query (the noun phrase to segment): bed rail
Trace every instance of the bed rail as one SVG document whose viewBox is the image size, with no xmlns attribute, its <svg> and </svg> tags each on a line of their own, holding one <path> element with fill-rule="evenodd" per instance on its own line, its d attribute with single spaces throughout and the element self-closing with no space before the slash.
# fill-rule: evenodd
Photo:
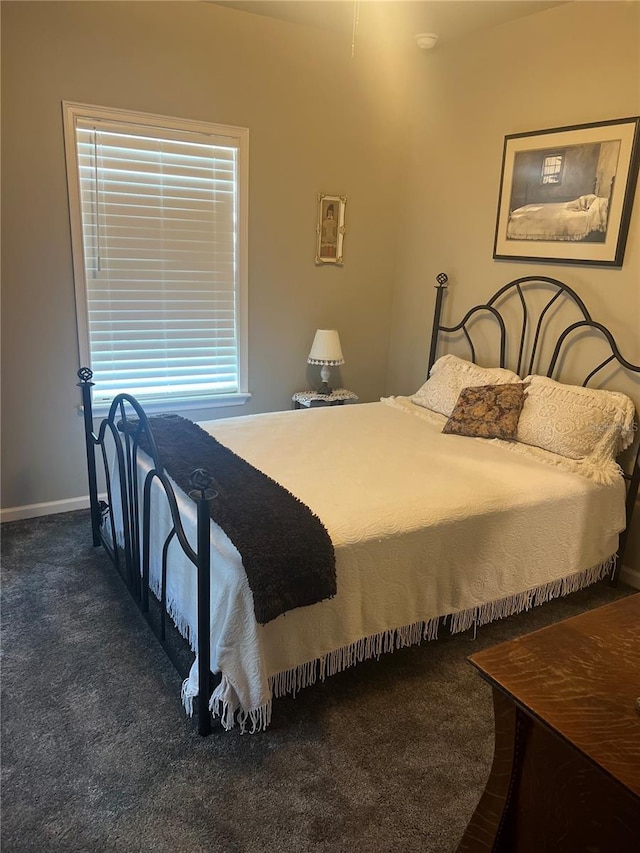
<svg viewBox="0 0 640 853">
<path fill-rule="evenodd" d="M 442 323 L 443 300 L 448 284 L 448 276 L 443 272 L 436 276 L 436 295 L 427 376 L 435 362 L 442 336 L 461 333 L 467 344 L 471 362 L 477 362 L 473 333 L 474 324 L 482 317 L 493 318 L 497 325 L 501 368 L 509 366 L 521 377 L 535 373 L 562 381 L 559 372 L 564 357 L 581 332 L 588 332 L 603 339 L 611 351 L 605 358 L 590 367 L 579 382 L 584 388 L 607 367 L 615 362 L 620 369 L 640 374 L 640 365 L 633 364 L 623 357 L 612 333 L 605 325 L 593 320 L 584 302 L 572 288 L 557 279 L 545 276 L 527 276 L 516 279 L 504 285 L 485 303 L 473 306 L 456 325 L 447 326 Z M 626 528 L 620 536 L 616 562 L 611 577 L 611 583 L 616 584 L 628 540 L 628 535 L 640 488 L 640 437 L 637 432 L 631 451 L 626 452 L 627 464 L 622 468 L 627 490 L 625 510 L 626 514 Z M 574 320 L 555 332 L 556 338 L 553 346 L 542 347 L 551 318 L 562 306 L 570 308 L 580 319 Z M 506 317 L 515 299 L 519 316 L 519 334 L 509 337 Z M 532 303 L 534 294 L 539 295 L 543 289 L 548 292 L 546 301 L 534 307 Z M 514 340 L 513 349 L 515 356 L 513 365 L 506 364 L 512 353 L 509 348 Z"/>
<path fill-rule="evenodd" d="M 217 496 L 211 487 L 213 479 L 208 470 L 196 469 L 191 476 L 192 491 L 188 495 L 197 504 L 197 545 L 192 547 L 185 534 L 172 484 L 164 471 L 150 423 L 140 403 L 128 394 L 118 394 L 111 404 L 108 415 L 101 421 L 98 433 L 94 431 L 91 393 L 93 372 L 84 366 L 77 372 L 82 398 L 93 545 L 103 546 L 138 606 L 171 660 L 184 678 L 187 674 L 166 639 L 166 589 L 169 547 L 175 539 L 197 571 L 198 608 L 197 613 L 198 638 L 197 643 L 199 690 L 197 706 L 199 735 L 208 735 L 212 729 L 209 702 L 212 687 L 210 669 L 210 503 Z M 171 528 L 163 544 L 161 570 L 159 628 L 150 617 L 149 592 L 152 488 L 155 483 L 164 492 L 171 518 Z M 138 459 L 142 441 L 153 465 L 140 485 L 138 474 Z M 100 498 L 98 492 L 98 468 L 96 456 L 99 447 L 106 490 L 106 501 Z M 114 447 L 113 460 L 109 459 L 108 439 Z"/>
</svg>

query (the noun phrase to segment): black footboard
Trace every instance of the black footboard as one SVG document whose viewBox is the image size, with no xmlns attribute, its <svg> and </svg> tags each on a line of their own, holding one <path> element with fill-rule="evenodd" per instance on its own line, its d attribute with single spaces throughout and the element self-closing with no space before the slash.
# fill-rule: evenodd
<svg viewBox="0 0 640 853">
<path fill-rule="evenodd" d="M 197 505 L 197 543 L 195 551 L 187 540 L 172 485 L 164 470 L 147 416 L 138 401 L 128 394 L 119 394 L 114 398 L 107 416 L 101 422 L 98 432 L 94 432 L 91 393 L 93 373 L 88 367 L 77 371 L 82 394 L 93 544 L 104 547 L 121 577 L 165 650 L 182 676 L 187 675 L 167 642 L 166 619 L 166 588 L 169 546 L 175 538 L 197 572 L 198 605 L 197 610 L 198 641 L 197 646 L 199 688 L 198 703 L 198 731 L 202 736 L 211 733 L 211 715 L 209 709 L 211 690 L 210 657 L 210 518 L 209 503 L 217 495 L 211 488 L 212 478 L 206 470 L 198 469 L 193 472 L 191 498 Z M 151 553 L 151 489 L 155 482 L 163 489 L 171 517 L 171 528 L 163 544 L 159 627 L 149 617 L 149 576 Z M 138 465 L 141 440 L 151 459 L 151 467 L 141 484 Z M 105 481 L 106 500 L 100 499 L 98 492 L 98 467 L 96 453 L 98 447 Z"/>
</svg>

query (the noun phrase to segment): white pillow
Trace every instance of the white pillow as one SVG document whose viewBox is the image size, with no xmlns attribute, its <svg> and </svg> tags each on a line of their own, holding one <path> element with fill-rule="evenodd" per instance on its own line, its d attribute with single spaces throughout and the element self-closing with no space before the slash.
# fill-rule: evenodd
<svg viewBox="0 0 640 853">
<path fill-rule="evenodd" d="M 466 387 L 476 387 L 486 385 L 518 383 L 520 379 L 513 371 L 501 368 L 484 368 L 451 354 L 447 354 L 438 359 L 434 364 L 430 372 L 429 378 L 411 399 L 415 404 L 450 417 L 462 389 Z"/>
<path fill-rule="evenodd" d="M 635 408 L 630 398 L 623 393 L 562 384 L 546 377 L 533 375 L 526 378 L 525 400 L 518 424 L 517 441 L 536 446 L 571 459 L 584 459 L 593 455 L 601 459 L 613 459 L 633 442 Z"/>
</svg>

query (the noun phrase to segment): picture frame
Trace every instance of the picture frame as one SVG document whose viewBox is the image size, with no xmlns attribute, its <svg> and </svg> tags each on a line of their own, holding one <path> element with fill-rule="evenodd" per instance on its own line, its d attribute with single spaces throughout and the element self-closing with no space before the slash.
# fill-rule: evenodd
<svg viewBox="0 0 640 853">
<path fill-rule="evenodd" d="M 640 116 L 625 118 L 509 135 L 504 140 L 493 256 L 497 259 L 622 267 L 638 174 Z"/>
<path fill-rule="evenodd" d="M 345 231 L 345 212 L 347 197 L 343 195 L 333 195 L 322 193 L 317 193 L 318 215 L 316 230 L 316 245 L 315 264 L 334 264 L 339 265 L 343 264 L 343 250 Z"/>
</svg>

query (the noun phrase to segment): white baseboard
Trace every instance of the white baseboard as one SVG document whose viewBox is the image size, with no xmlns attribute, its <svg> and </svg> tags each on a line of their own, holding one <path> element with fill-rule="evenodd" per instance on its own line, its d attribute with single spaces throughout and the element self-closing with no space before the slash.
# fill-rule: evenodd
<svg viewBox="0 0 640 853">
<path fill-rule="evenodd" d="M 0 509 L 0 523 L 60 513 L 88 508 L 90 504 L 89 495 L 79 497 L 21 506 Z"/>
<path fill-rule="evenodd" d="M 0 523 L 48 515 L 89 508 L 89 495 L 79 497 L 8 508 L 0 510 Z M 640 590 L 640 570 L 623 565 L 619 577 L 624 583 Z M 101 500 L 107 496 L 100 495 Z"/>
<path fill-rule="evenodd" d="M 619 576 L 621 581 L 635 588 L 640 590 L 640 570 L 628 567 L 623 565 Z"/>
</svg>

